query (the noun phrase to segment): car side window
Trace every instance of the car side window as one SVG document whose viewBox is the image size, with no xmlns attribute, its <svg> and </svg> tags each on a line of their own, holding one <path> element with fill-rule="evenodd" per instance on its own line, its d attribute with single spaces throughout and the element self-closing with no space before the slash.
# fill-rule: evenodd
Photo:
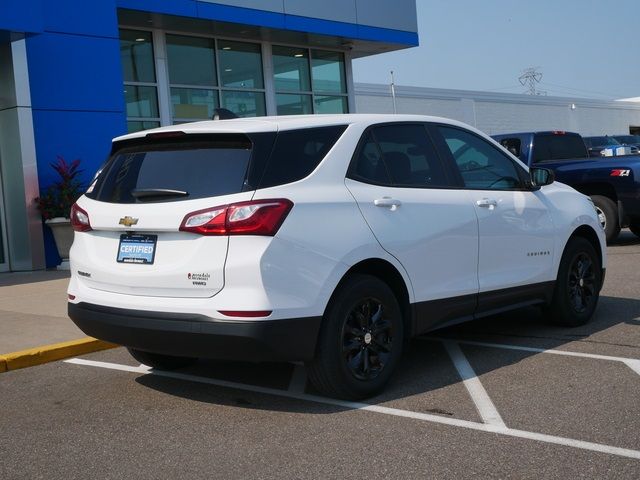
<svg viewBox="0 0 640 480">
<path fill-rule="evenodd" d="M 381 151 L 372 136 L 370 132 L 366 133 L 360 148 L 353 173 L 359 179 L 369 183 L 385 185 L 391 185 L 391 181 L 386 167 L 383 160 Z"/>
<path fill-rule="evenodd" d="M 500 144 L 515 156 L 519 158 L 521 154 L 521 142 L 519 138 L 505 138 L 500 141 Z"/>
<path fill-rule="evenodd" d="M 379 147 L 393 185 L 400 187 L 445 187 L 450 186 L 444 167 L 429 139 L 424 126 L 416 124 L 399 124 L 393 125 L 380 126 L 373 129 L 373 135 Z"/>
<path fill-rule="evenodd" d="M 465 187 L 473 189 L 500 190 L 507 190 L 521 188 L 522 182 L 519 167 L 506 155 L 485 140 L 469 132 L 458 128 L 443 126 L 438 126 L 438 130 L 443 137 L 446 144 L 453 157 L 463 179 Z"/>
</svg>

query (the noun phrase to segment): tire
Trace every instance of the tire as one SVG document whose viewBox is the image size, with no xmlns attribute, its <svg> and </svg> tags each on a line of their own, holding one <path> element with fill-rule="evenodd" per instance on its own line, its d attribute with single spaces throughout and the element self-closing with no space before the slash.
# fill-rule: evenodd
<svg viewBox="0 0 640 480">
<path fill-rule="evenodd" d="M 404 331 L 402 313 L 396 297 L 388 285 L 376 277 L 365 275 L 353 275 L 346 280 L 334 294 L 326 310 L 318 339 L 315 359 L 307 363 L 309 379 L 314 387 L 324 395 L 350 400 L 356 400 L 369 397 L 381 391 L 391 376 L 401 356 Z"/>
<path fill-rule="evenodd" d="M 596 308 L 602 281 L 602 271 L 598 255 L 590 242 L 580 236 L 570 239 L 565 249 L 561 260 L 553 298 L 549 307 L 545 310 L 550 316 L 553 323 L 563 326 L 574 327 L 586 324 L 591 318 Z"/>
<path fill-rule="evenodd" d="M 148 352 L 132 348 L 127 348 L 132 357 L 141 363 L 155 369 L 164 370 L 171 370 L 184 367 L 191 365 L 197 361 L 197 359 L 188 357 L 182 357 L 166 355 Z"/>
<path fill-rule="evenodd" d="M 636 223 L 629 226 L 630 231 L 637 236 L 640 237 L 640 223 Z"/>
<path fill-rule="evenodd" d="M 605 232 L 607 243 L 614 241 L 618 236 L 620 229 L 617 205 L 612 200 L 607 197 L 598 195 L 593 195 L 591 198 L 597 210 L 601 225 L 602 225 Z"/>
</svg>

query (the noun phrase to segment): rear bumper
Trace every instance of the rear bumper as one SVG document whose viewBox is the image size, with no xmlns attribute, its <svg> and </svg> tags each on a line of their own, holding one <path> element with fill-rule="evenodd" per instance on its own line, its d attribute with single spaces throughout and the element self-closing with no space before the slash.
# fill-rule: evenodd
<svg viewBox="0 0 640 480">
<path fill-rule="evenodd" d="M 81 302 L 77 304 L 68 303 L 68 313 L 73 322 L 86 334 L 96 338 L 140 350 L 162 354 L 200 358 L 252 361 L 282 361 L 309 360 L 313 358 L 322 317 L 312 317 L 292 319 L 249 321 L 221 321 L 198 315 L 122 309 Z"/>
</svg>

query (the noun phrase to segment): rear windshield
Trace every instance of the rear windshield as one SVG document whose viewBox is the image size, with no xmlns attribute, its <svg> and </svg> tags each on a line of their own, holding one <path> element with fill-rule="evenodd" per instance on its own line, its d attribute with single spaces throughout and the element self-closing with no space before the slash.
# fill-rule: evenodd
<svg viewBox="0 0 640 480">
<path fill-rule="evenodd" d="M 142 203 L 176 201 L 220 196 L 286 184 L 303 179 L 317 167 L 345 130 L 346 126 L 335 126 L 294 130 L 277 133 L 259 133 L 248 136 L 237 134 L 228 135 L 212 134 L 202 138 L 195 134 L 167 140 L 146 138 L 126 141 L 115 145 L 115 151 L 86 195 L 95 200 L 113 203 Z"/>
<path fill-rule="evenodd" d="M 571 134 L 538 134 L 535 138 L 533 160 L 534 163 L 543 161 L 572 159 L 589 157 L 584 143 L 582 139 L 579 135 Z"/>
<path fill-rule="evenodd" d="M 144 146 L 125 150 L 115 154 L 107 164 L 92 191 L 87 194 L 90 198 L 101 201 L 116 203 L 133 203 L 195 199 L 242 192 L 251 155 L 251 142 L 224 142 L 219 144 L 213 143 L 203 143 L 167 146 L 156 145 Z"/>
</svg>

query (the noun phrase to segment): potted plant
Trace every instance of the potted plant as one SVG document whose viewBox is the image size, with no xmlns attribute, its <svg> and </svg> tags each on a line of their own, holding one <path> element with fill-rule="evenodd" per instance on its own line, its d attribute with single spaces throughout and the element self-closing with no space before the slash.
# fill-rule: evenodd
<svg viewBox="0 0 640 480">
<path fill-rule="evenodd" d="M 58 156 L 56 162 L 50 164 L 60 178 L 49 186 L 41 197 L 36 198 L 36 203 L 47 226 L 51 228 L 59 255 L 62 260 L 62 265 L 57 268 L 68 269 L 69 251 L 73 242 L 73 232 L 70 222 L 70 215 L 71 207 L 84 191 L 80 176 L 82 172 L 79 168 L 80 162 L 79 158 L 68 164 L 62 156 Z"/>
</svg>

